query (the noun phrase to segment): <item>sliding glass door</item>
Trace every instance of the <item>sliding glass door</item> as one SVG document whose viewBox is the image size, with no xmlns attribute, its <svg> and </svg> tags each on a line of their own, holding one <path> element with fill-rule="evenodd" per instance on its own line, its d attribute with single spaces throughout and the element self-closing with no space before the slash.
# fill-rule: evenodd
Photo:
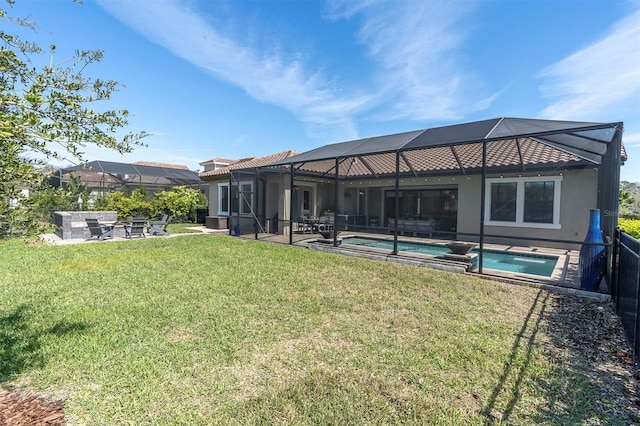
<svg viewBox="0 0 640 426">
<path fill-rule="evenodd" d="M 439 189 L 413 189 L 400 191 L 399 198 L 399 210 L 396 215 L 395 206 L 395 190 L 385 190 L 385 218 L 411 219 L 418 220 L 434 220 L 439 223 L 438 229 L 442 231 L 448 231 L 455 232 L 457 225 L 457 210 L 458 192 L 457 188 L 443 188 Z"/>
</svg>

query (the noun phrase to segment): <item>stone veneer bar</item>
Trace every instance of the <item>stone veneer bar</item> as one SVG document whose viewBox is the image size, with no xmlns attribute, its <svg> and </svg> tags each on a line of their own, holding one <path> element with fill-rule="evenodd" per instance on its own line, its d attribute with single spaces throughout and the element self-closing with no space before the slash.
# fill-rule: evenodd
<svg viewBox="0 0 640 426">
<path fill-rule="evenodd" d="M 95 218 L 102 222 L 117 222 L 117 211 L 56 211 L 54 214 L 55 234 L 62 239 L 86 239 L 90 237 L 90 233 L 85 220 L 87 218 Z"/>
</svg>

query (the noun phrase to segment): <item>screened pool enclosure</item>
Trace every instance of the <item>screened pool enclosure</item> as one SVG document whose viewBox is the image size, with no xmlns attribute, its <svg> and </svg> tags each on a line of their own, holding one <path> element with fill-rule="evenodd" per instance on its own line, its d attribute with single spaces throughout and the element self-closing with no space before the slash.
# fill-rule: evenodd
<svg viewBox="0 0 640 426">
<path fill-rule="evenodd" d="M 230 171 L 229 183 L 237 207 L 230 211 L 230 229 L 239 224 L 247 231 L 288 235 L 290 244 L 301 220 L 328 217 L 339 231 L 383 233 L 394 237 L 393 254 L 397 254 L 398 236 L 474 241 L 481 250 L 486 242 L 574 249 L 580 246 L 587 230 L 590 209 L 601 210 L 601 228 L 605 237 L 612 237 L 616 228 L 620 169 L 625 155 L 622 145 L 623 123 L 598 123 L 512 118 L 497 118 L 480 121 L 374 137 L 326 145 L 264 166 Z M 333 234 L 333 244 L 338 245 L 338 234 Z M 480 253 L 479 270 L 482 274 L 483 260 Z"/>
</svg>

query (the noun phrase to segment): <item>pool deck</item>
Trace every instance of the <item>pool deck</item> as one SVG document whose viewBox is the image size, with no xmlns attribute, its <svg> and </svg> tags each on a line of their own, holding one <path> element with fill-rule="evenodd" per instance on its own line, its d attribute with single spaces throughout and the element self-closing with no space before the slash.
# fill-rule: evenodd
<svg viewBox="0 0 640 426">
<path fill-rule="evenodd" d="M 479 275 L 485 278 L 506 282 L 543 288 L 558 292 L 602 299 L 610 298 L 604 279 L 598 292 L 581 290 L 578 269 L 578 263 L 579 251 L 535 246 L 523 246 L 492 244 L 485 243 L 484 248 L 488 250 L 516 253 L 559 256 L 551 277 L 547 277 L 511 272 L 506 272 L 484 268 L 481 275 L 477 268 L 467 272 L 465 264 L 436 258 L 432 256 L 400 251 L 397 255 L 392 255 L 389 250 L 344 244 L 334 247 L 331 241 L 323 240 L 319 234 L 294 234 L 292 238 L 294 246 L 347 255 L 369 258 L 374 260 L 389 261 L 418 265 L 455 272 Z M 255 239 L 267 242 L 283 244 L 289 244 L 289 236 L 269 234 L 249 234 L 242 235 L 242 239 Z M 340 234 L 341 238 L 353 236 L 392 240 L 394 236 L 386 234 L 346 231 Z M 410 242 L 438 244 L 447 244 L 450 240 L 401 236 L 398 240 Z"/>
</svg>

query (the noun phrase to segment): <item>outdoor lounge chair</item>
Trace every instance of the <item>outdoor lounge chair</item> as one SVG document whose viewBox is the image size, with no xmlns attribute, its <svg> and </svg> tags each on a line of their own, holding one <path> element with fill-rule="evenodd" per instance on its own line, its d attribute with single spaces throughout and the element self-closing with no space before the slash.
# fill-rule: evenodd
<svg viewBox="0 0 640 426">
<path fill-rule="evenodd" d="M 86 218 L 85 220 L 90 231 L 90 238 L 88 239 L 96 238 L 101 241 L 107 238 L 113 238 L 113 225 L 104 225 L 99 223 L 98 219 L 94 218 Z"/>
<path fill-rule="evenodd" d="M 167 223 L 169 219 L 169 215 L 168 214 L 164 214 L 161 219 L 157 220 L 152 220 L 148 221 L 147 230 L 150 234 L 152 226 L 156 225 L 160 225 L 161 226 Z"/>
<path fill-rule="evenodd" d="M 150 221 L 148 228 L 148 233 L 152 235 L 166 235 L 164 236 L 170 235 L 166 229 L 172 218 L 168 215 L 164 215 L 163 220 L 157 221 Z"/>
<path fill-rule="evenodd" d="M 134 218 L 131 224 L 124 224 L 125 233 L 125 237 L 130 239 L 136 237 L 140 237 L 145 238 L 144 229 L 147 223 L 146 219 L 140 218 Z"/>
</svg>

